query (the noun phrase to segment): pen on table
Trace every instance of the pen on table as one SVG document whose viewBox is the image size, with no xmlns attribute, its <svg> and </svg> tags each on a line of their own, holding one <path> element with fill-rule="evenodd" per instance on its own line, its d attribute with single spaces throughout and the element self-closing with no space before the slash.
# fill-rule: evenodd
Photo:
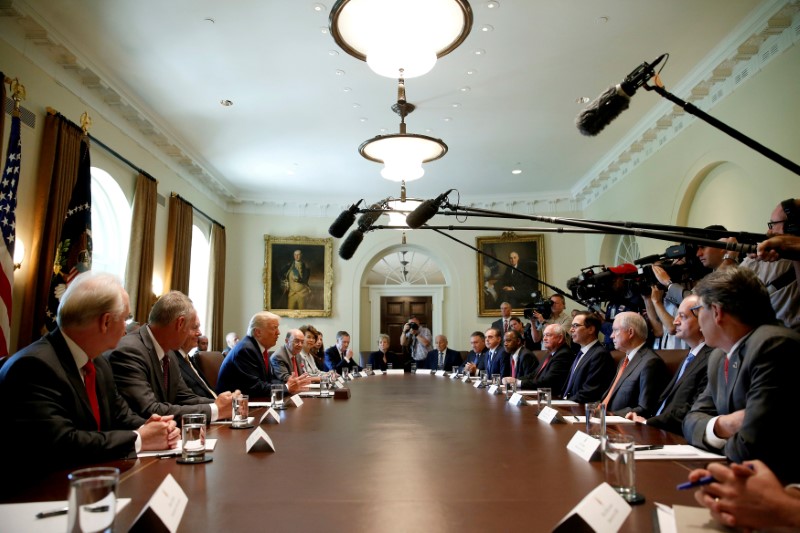
<svg viewBox="0 0 800 533">
<path fill-rule="evenodd" d="M 580 422 L 580 418 L 578 416 L 574 416 L 573 414 L 573 418 L 577 421 L 575 422 Z"/>
<path fill-rule="evenodd" d="M 701 477 L 701 478 L 693 482 L 685 482 L 677 485 L 676 490 L 684 490 L 701 486 L 707 485 L 717 480 L 711 475 Z M 754 470 L 752 463 L 745 466 L 751 469 L 749 470 Z"/>
<path fill-rule="evenodd" d="M 634 447 L 634 451 L 641 451 L 658 450 L 663 449 L 664 445 L 645 445 L 641 446 L 636 446 Z"/>
<path fill-rule="evenodd" d="M 178 456 L 178 454 L 174 453 L 169 453 L 167 454 L 160 454 L 156 455 L 157 458 L 162 459 L 173 458 Z"/>
<path fill-rule="evenodd" d="M 36 518 L 39 519 L 51 517 L 56 516 L 64 515 L 68 513 L 68 507 L 64 507 L 62 508 L 40 512 L 36 514 Z"/>
</svg>

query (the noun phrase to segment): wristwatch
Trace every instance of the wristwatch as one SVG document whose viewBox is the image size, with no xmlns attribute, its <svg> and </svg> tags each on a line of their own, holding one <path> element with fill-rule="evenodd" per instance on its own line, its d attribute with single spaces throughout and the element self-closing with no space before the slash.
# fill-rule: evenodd
<svg viewBox="0 0 800 533">
<path fill-rule="evenodd" d="M 738 262 L 738 257 L 726 253 L 726 254 L 723 255 L 723 261 L 728 260 L 735 262 L 735 263 Z"/>
</svg>

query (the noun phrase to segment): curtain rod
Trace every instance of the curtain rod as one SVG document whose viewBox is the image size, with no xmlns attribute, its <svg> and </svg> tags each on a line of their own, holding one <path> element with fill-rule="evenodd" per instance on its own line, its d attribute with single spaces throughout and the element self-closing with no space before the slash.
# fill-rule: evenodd
<svg viewBox="0 0 800 533">
<path fill-rule="evenodd" d="M 147 178 L 157 183 L 158 183 L 158 180 L 110 147 L 88 132 L 88 136 L 92 142 L 98 145 L 110 154 Z"/>
<path fill-rule="evenodd" d="M 178 193 L 172 192 L 170 197 L 176 197 L 186 203 L 195 211 L 201 215 L 209 221 L 219 226 L 223 229 L 226 227 L 220 223 L 195 206 L 190 201 L 183 197 Z"/>
</svg>

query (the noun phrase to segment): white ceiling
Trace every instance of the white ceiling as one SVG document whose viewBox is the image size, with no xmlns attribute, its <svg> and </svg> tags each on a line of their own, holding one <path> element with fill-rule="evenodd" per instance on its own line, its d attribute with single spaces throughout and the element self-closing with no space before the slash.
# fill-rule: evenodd
<svg viewBox="0 0 800 533">
<path fill-rule="evenodd" d="M 233 208 L 264 203 L 342 205 L 364 197 L 370 202 L 399 192 L 399 186 L 380 177 L 381 166 L 361 158 L 356 149 L 365 140 L 379 134 L 397 132 L 399 119 L 390 109 L 396 98 L 396 81 L 373 74 L 365 64 L 340 51 L 326 30 L 332 0 L 319 13 L 308 0 L 13 0 L 19 11 L 46 31 L 49 39 L 75 56 L 61 61 L 78 65 L 77 75 L 93 74 L 95 89 L 148 136 L 179 162 L 185 174 Z M 668 89 L 707 79 L 713 69 L 785 3 L 774 0 L 611 0 L 579 1 L 499 0 L 500 9 L 487 9 L 485 0 L 471 0 L 475 25 L 465 42 L 422 77 L 406 81 L 408 100 L 418 107 L 407 119 L 408 131 L 442 138 L 450 148 L 444 159 L 426 165 L 425 177 L 408 185 L 410 196 L 430 197 L 456 187 L 465 201 L 479 202 L 565 198 L 585 193 L 605 163 L 626 149 L 629 137 L 664 99 L 640 90 L 627 110 L 596 138 L 581 137 L 573 122 L 582 105 L 575 100 L 586 95 L 592 99 L 644 62 L 667 52 L 671 55 L 661 75 Z M 234 101 L 232 108 L 219 105 L 222 98 Z M 494 31 L 480 31 L 488 23 Z"/>
</svg>

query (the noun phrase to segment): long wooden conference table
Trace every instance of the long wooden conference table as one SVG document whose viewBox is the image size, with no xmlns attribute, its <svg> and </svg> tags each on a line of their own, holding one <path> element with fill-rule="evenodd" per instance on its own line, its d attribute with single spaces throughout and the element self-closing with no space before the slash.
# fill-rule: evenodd
<svg viewBox="0 0 800 533">
<path fill-rule="evenodd" d="M 583 497 L 604 480 L 602 462 L 586 462 L 565 448 L 581 425 L 549 424 L 537 419 L 537 407 L 508 405 L 504 395 L 494 395 L 456 380 L 428 375 L 405 374 L 362 377 L 349 382 L 350 400 L 307 398 L 302 406 L 281 412 L 281 424 L 262 424 L 276 447 L 275 453 L 245 453 L 245 441 L 252 430 L 234 430 L 224 425 L 210 426 L 208 437 L 218 439 L 212 462 L 200 465 L 180 465 L 173 459 L 148 458 L 110 463 L 121 469 L 118 497 L 131 497 L 133 502 L 118 514 L 116 529 L 125 532 L 167 474 L 172 474 L 190 499 L 178 531 L 242 531 L 259 530 L 307 531 L 550 531 Z M 638 532 L 653 531 L 653 502 L 694 505 L 692 492 L 674 489 L 697 464 L 667 460 L 636 462 L 637 490 L 646 496 L 646 503 L 635 507 L 623 526 L 623 531 Z M 15 501 L 65 500 L 67 493 L 66 472 L 59 472 L 34 490 L 17 494 Z M 609 427 L 609 431 L 633 434 L 638 444 L 684 444 L 678 436 L 641 425 Z M 264 410 L 251 411 L 258 419 Z"/>
</svg>

